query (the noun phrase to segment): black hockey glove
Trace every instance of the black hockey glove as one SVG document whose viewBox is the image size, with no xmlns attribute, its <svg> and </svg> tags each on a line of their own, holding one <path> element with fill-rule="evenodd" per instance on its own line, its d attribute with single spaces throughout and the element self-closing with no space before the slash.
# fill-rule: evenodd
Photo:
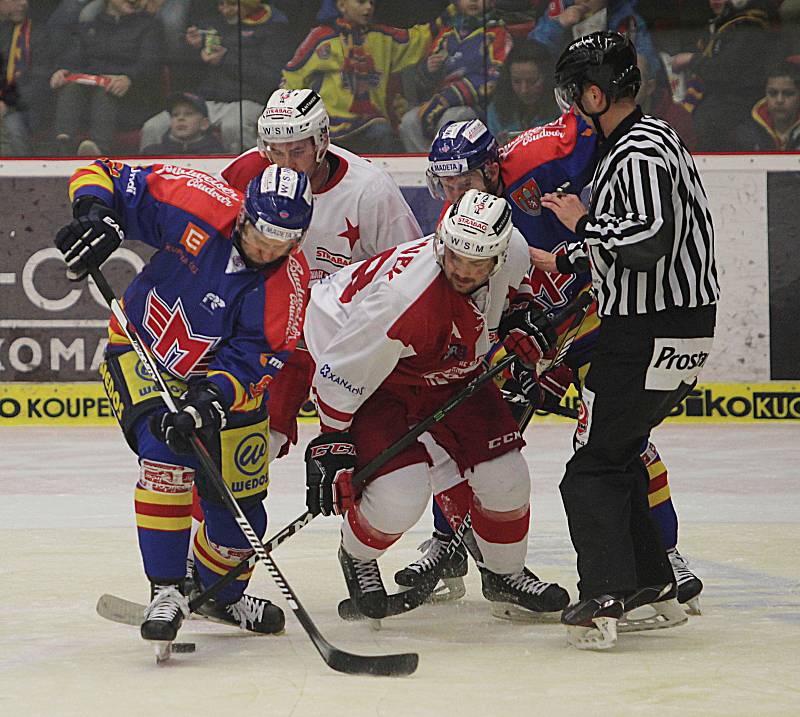
<svg viewBox="0 0 800 717">
<path fill-rule="evenodd" d="M 211 381 L 202 380 L 189 385 L 188 389 L 181 397 L 179 405 L 181 409 L 176 413 L 168 412 L 151 416 L 149 426 L 152 433 L 157 439 L 165 443 L 175 454 L 192 454 L 191 435 L 200 430 L 219 431 L 227 424 L 227 414 L 226 401 L 220 389 Z"/>
<path fill-rule="evenodd" d="M 539 383 L 535 370 L 525 367 L 519 360 L 515 360 L 511 364 L 509 371 L 513 380 L 520 392 L 531 405 L 534 410 L 538 410 L 541 406 L 544 400 L 542 388 Z M 506 384 L 506 389 L 511 388 Z"/>
<path fill-rule="evenodd" d="M 353 504 L 355 497 L 351 481 L 357 464 L 357 453 L 350 432 L 327 432 L 319 435 L 308 444 L 305 454 L 306 470 L 306 502 L 307 510 L 314 515 L 344 514 Z"/>
<path fill-rule="evenodd" d="M 535 308 L 531 303 L 511 308 L 501 320 L 499 328 L 499 334 L 506 349 L 515 354 L 526 367 L 533 368 L 546 352 L 552 348 L 557 343 L 557 336 L 555 330 L 546 317 L 544 313 Z"/>
<path fill-rule="evenodd" d="M 64 256 L 67 267 L 67 277 L 72 281 L 81 281 L 93 269 L 99 268 L 120 245 L 124 238 L 124 229 L 121 219 L 113 210 L 99 203 L 91 204 L 87 213 L 74 219 L 56 233 L 55 244 Z"/>
</svg>

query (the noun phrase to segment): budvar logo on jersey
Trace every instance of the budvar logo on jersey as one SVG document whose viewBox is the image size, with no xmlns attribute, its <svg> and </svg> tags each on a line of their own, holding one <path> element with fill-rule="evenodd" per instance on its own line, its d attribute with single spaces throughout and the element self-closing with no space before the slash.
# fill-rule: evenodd
<svg viewBox="0 0 800 717">
<path fill-rule="evenodd" d="M 266 438 L 262 433 L 251 433 L 240 442 L 235 451 L 234 460 L 237 467 L 243 474 L 250 476 L 255 475 L 263 471 L 266 464 L 268 449 Z"/>
</svg>

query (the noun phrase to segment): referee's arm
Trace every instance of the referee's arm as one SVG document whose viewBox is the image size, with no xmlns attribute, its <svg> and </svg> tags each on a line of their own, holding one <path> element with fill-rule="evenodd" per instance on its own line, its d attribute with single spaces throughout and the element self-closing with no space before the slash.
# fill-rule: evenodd
<svg viewBox="0 0 800 717">
<path fill-rule="evenodd" d="M 598 215 L 588 214 L 577 221 L 576 233 L 584 238 L 588 245 L 601 247 L 613 253 L 620 265 L 632 271 L 643 272 L 651 270 L 661 258 L 670 253 L 675 241 L 675 221 L 672 200 L 672 178 L 663 165 L 651 159 L 632 157 L 615 169 L 614 186 L 608 194 L 609 203 L 616 197 L 611 207 L 605 209 L 604 192 L 599 196 L 595 210 Z M 618 209 L 618 213 L 609 213 Z"/>
</svg>

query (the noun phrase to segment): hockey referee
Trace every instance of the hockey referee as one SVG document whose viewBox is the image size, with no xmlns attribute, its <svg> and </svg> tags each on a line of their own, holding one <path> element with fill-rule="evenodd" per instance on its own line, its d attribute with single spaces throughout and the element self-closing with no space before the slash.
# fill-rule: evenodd
<svg viewBox="0 0 800 717">
<path fill-rule="evenodd" d="M 691 155 L 668 122 L 644 115 L 634 99 L 642 83 L 635 50 L 630 40 L 616 32 L 595 32 L 573 41 L 563 52 L 556 66 L 556 94 L 564 109 L 572 107 L 594 125 L 600 141 L 588 212 L 575 194 L 547 193 L 541 202 L 582 239 L 565 258 L 565 266 L 589 257 L 601 320 L 597 346 L 580 393 L 582 404 L 574 441 L 575 453 L 568 462 L 560 488 L 577 557 L 580 599 L 561 614 L 571 643 L 580 649 L 604 649 L 615 645 L 619 618 L 635 607 L 651 603 L 664 627 L 685 622 L 685 613 L 677 606 L 673 572 L 648 509 L 648 474 L 639 454 L 651 431 L 690 390 L 711 349 L 719 291 L 714 258 L 714 232 L 706 195 Z M 637 629 L 638 621 L 624 615 L 626 630 Z"/>
</svg>

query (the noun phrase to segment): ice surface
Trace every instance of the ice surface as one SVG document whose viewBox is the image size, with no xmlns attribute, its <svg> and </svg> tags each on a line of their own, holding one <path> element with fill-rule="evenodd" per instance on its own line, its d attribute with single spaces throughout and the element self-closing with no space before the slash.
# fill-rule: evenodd
<svg viewBox="0 0 800 717">
<path fill-rule="evenodd" d="M 98 595 L 108 591 L 143 603 L 148 592 L 136 544 L 132 492 L 137 472 L 135 460 L 117 429 L 0 428 L 0 587 L 0 715 L 100 715 L 112 717 L 190 714 L 246 716 L 360 715 L 461 717 L 594 715 L 800 715 L 800 560 L 800 482 L 797 475 L 798 427 L 667 425 L 653 436 L 670 471 L 673 498 L 681 520 L 679 547 L 707 585 L 702 597 L 704 613 L 682 628 L 623 636 L 610 654 L 580 653 L 568 647 L 559 624 L 515 625 L 491 617 L 473 564 L 467 577 L 467 596 L 457 603 L 423 607 L 407 615 L 385 620 L 382 632 L 338 620 L 335 604 L 347 594 L 336 557 L 338 518 L 318 518 L 277 550 L 274 557 L 324 635 L 338 647 L 367 654 L 418 651 L 421 665 L 412 677 L 400 679 L 344 676 L 327 669 L 288 608 L 286 634 L 278 637 L 254 636 L 195 619 L 184 624 L 179 640 L 197 642 L 197 650 L 158 667 L 136 629 L 107 622 L 93 612 Z M 527 564 L 543 578 L 560 581 L 575 596 L 575 562 L 557 489 L 570 446 L 569 425 L 532 425 L 525 454 L 533 471 L 533 517 Z M 273 465 L 269 536 L 303 512 L 302 450 Z M 416 546 L 429 535 L 432 520 L 427 516 L 380 561 L 387 586 L 394 571 L 416 557 Z M 257 569 L 250 590 L 285 606 L 265 570 Z M 314 425 L 301 425 L 301 444 L 315 433 Z"/>
</svg>

